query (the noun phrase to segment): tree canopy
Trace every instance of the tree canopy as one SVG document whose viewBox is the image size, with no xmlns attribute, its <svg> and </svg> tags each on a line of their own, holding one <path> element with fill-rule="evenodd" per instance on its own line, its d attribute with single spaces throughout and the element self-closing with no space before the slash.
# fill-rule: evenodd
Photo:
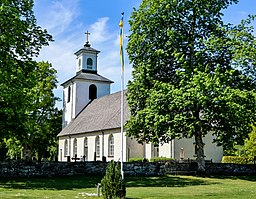
<svg viewBox="0 0 256 199">
<path fill-rule="evenodd" d="M 235 0 L 215 0 L 211 1 L 197 0 L 174 0 L 170 1 L 164 0 L 143 0 L 139 8 L 132 13 L 130 21 L 131 31 L 128 42 L 127 51 L 133 67 L 133 79 L 128 84 L 128 101 L 131 112 L 131 117 L 127 123 L 128 135 L 134 137 L 141 142 L 167 142 L 175 138 L 194 138 L 196 143 L 196 152 L 199 170 L 204 170 L 204 146 L 202 138 L 210 131 L 215 137 L 214 142 L 225 147 L 230 146 L 234 141 L 241 143 L 251 130 L 251 124 L 256 121 L 256 43 L 251 23 L 255 16 L 250 16 L 238 25 L 225 24 L 222 19 L 223 15 L 222 11 L 227 8 L 230 4 L 239 2 Z"/>
<path fill-rule="evenodd" d="M 38 26 L 33 11 L 34 0 L 14 0 L 10 1 L 4 0 L 0 2 L 0 89 L 1 93 L 0 98 L 0 133 L 1 147 L 7 147 L 9 156 L 12 157 L 17 156 L 23 150 L 29 150 L 32 155 L 37 155 L 39 159 L 43 156 L 50 156 L 56 155 L 56 137 L 61 128 L 61 113 L 58 109 L 54 108 L 56 99 L 52 91 L 57 87 L 56 70 L 47 62 L 41 62 L 37 63 L 34 59 L 39 53 L 42 47 L 49 44 L 53 37 L 47 33 L 47 31 Z"/>
<path fill-rule="evenodd" d="M 34 85 L 34 81 L 30 78 L 31 72 L 36 73 L 37 62 L 31 60 L 36 56 L 37 56 L 42 46 L 48 45 L 48 42 L 52 40 L 52 37 L 36 23 L 36 19 L 33 13 L 33 0 L 17 0 L 7 1 L 5 0 L 0 2 L 0 81 L 0 88 L 1 92 L 0 99 L 0 126 L 1 136 L 7 136 L 11 132 L 22 132 L 24 128 L 23 122 L 27 106 L 28 97 L 27 93 Z"/>
</svg>

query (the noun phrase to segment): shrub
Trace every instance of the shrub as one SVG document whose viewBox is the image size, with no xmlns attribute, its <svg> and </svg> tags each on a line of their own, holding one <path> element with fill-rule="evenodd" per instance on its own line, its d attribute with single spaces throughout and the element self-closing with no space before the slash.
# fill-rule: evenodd
<svg viewBox="0 0 256 199">
<path fill-rule="evenodd" d="M 253 159 L 255 158 L 251 157 L 247 157 L 231 156 L 223 156 L 222 161 L 222 163 L 228 163 L 243 164 L 248 164 L 253 163 Z"/>
<path fill-rule="evenodd" d="M 150 162 L 162 162 L 174 160 L 173 158 L 161 157 L 154 157 L 156 158 L 152 158 L 151 157 Z"/>
<path fill-rule="evenodd" d="M 129 162 L 148 162 L 150 161 L 146 158 L 131 158 L 130 157 Z"/>
<path fill-rule="evenodd" d="M 104 177 L 101 181 L 102 190 L 102 194 L 104 199 L 121 198 L 125 198 L 126 192 L 124 181 L 122 178 L 121 171 L 121 166 L 119 162 L 117 163 L 116 163 L 112 160 L 108 165 L 106 171 L 106 173 Z"/>
</svg>

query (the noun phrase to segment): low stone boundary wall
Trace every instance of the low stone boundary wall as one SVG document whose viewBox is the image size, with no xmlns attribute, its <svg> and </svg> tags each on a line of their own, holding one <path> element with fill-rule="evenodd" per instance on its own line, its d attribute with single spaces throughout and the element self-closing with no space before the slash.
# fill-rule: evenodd
<svg viewBox="0 0 256 199">
<path fill-rule="evenodd" d="M 104 175 L 108 163 L 104 162 L 40 162 L 42 163 L 34 162 L 12 161 L 6 162 L 0 162 L 0 177 L 43 177 L 62 176 L 85 175 Z M 190 163 L 168 162 L 160 162 L 156 163 L 146 162 L 133 162 L 131 163 L 124 163 L 124 169 L 125 175 L 136 176 L 157 176 L 169 174 L 176 174 L 197 175 L 197 164 L 194 162 Z M 256 165 L 250 164 L 245 165 L 239 164 L 217 163 L 206 163 L 206 174 L 211 175 L 256 175 Z"/>
</svg>

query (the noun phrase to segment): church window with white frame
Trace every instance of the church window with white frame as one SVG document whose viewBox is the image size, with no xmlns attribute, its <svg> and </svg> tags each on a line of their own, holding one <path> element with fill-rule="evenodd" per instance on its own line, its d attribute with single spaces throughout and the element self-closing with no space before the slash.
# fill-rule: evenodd
<svg viewBox="0 0 256 199">
<path fill-rule="evenodd" d="M 65 140 L 64 145 L 64 156 L 68 156 L 68 140 Z"/>
<path fill-rule="evenodd" d="M 111 133 L 111 135 L 109 135 L 108 144 L 108 156 L 113 157 L 114 157 L 114 137 Z"/>
<path fill-rule="evenodd" d="M 77 139 L 75 138 L 73 142 L 73 156 L 74 158 L 77 154 Z"/>
<path fill-rule="evenodd" d="M 99 157 L 100 155 L 100 139 L 98 135 L 95 140 L 95 146 L 96 156 Z"/>
<path fill-rule="evenodd" d="M 84 139 L 84 160 L 88 160 L 88 139 L 86 136 Z"/>
</svg>

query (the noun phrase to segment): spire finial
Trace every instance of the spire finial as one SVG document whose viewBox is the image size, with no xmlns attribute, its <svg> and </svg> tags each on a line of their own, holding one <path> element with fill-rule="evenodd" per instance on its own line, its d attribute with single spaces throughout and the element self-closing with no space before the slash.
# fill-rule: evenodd
<svg viewBox="0 0 256 199">
<path fill-rule="evenodd" d="M 89 34 L 88 29 L 86 33 L 85 31 L 86 38 L 86 42 L 85 46 L 88 47 L 90 47 L 89 41 L 89 37 L 90 33 Z"/>
</svg>

